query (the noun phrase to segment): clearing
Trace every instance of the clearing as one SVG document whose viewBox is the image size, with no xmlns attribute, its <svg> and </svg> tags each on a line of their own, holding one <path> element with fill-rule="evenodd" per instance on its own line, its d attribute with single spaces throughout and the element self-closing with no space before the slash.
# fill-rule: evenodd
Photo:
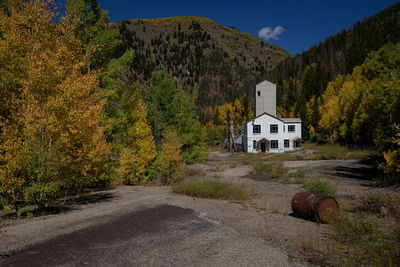
<svg viewBox="0 0 400 267">
<path fill-rule="evenodd" d="M 242 153 L 234 154 L 215 151 L 210 153 L 207 163 L 188 166 L 187 179 L 213 179 L 246 185 L 250 193 L 250 199 L 242 203 L 215 199 L 202 199 L 173 193 L 169 186 L 119 186 L 110 190 L 94 192 L 84 196 L 70 199 L 57 208 L 50 209 L 30 219 L 22 219 L 11 216 L 3 216 L 4 224 L 0 239 L 0 266 L 76 266 L 80 265 L 103 266 L 149 265 L 162 266 L 170 265 L 179 266 L 295 266 L 310 265 L 303 253 L 305 248 L 327 246 L 332 238 L 333 230 L 329 225 L 316 223 L 291 216 L 291 199 L 296 192 L 305 191 L 300 184 L 284 182 L 263 172 L 254 173 L 252 164 L 248 164 L 250 155 Z M 337 187 L 336 199 L 341 203 L 350 203 L 359 197 L 388 190 L 369 186 L 372 170 L 367 161 L 355 160 L 312 160 L 286 161 L 281 162 L 291 172 L 300 169 L 312 171 L 315 175 L 330 179 Z"/>
</svg>

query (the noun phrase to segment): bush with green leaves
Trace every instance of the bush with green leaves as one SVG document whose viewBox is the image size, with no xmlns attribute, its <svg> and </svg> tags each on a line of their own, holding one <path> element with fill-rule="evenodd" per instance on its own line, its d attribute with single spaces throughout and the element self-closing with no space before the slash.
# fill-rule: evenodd
<svg viewBox="0 0 400 267">
<path fill-rule="evenodd" d="M 330 180 L 326 179 L 323 179 L 315 177 L 311 177 L 311 178 L 305 180 L 303 185 L 305 189 L 309 192 L 316 194 L 321 194 L 321 195 L 334 197 L 336 192 L 336 186 L 332 184 Z"/>
<path fill-rule="evenodd" d="M 37 204 L 39 208 L 40 209 L 44 208 L 45 205 L 51 203 L 57 195 L 59 192 L 59 186 L 55 183 L 40 184 L 38 183 L 39 184 L 34 184 L 24 189 L 24 197 L 25 203 L 30 204 Z"/>
</svg>

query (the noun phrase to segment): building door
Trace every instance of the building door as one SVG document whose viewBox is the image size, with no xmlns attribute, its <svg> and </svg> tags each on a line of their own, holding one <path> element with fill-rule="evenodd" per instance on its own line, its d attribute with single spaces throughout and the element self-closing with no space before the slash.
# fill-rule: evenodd
<svg viewBox="0 0 400 267">
<path fill-rule="evenodd" d="M 269 149 L 269 141 L 267 139 L 263 138 L 263 139 L 259 141 L 260 146 L 260 150 L 263 152 L 267 152 Z"/>
<path fill-rule="evenodd" d="M 266 152 L 266 142 L 261 142 L 260 146 L 261 144 L 261 150 L 262 152 Z"/>
</svg>

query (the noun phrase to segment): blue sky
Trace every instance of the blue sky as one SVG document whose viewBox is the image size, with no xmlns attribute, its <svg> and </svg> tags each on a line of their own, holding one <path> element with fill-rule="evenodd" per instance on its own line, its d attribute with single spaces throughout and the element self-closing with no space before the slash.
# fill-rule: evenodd
<svg viewBox="0 0 400 267">
<path fill-rule="evenodd" d="M 247 32 L 257 36 L 262 29 L 262 35 L 267 41 L 283 48 L 293 54 L 301 52 L 329 36 L 349 27 L 357 21 L 374 14 L 397 2 L 393 0 L 373 0 L 363 1 L 341 0 L 331 1 L 317 0 L 304 1 L 298 0 L 256 1 L 252 0 L 238 1 L 234 0 L 228 1 L 223 0 L 205 1 L 187 1 L 179 0 L 175 1 L 147 0 L 138 1 L 120 0 L 98 0 L 103 9 L 108 9 L 111 22 L 117 22 L 123 19 L 164 17 L 193 15 L 206 17 L 225 26 L 232 26 L 243 32 Z"/>
</svg>

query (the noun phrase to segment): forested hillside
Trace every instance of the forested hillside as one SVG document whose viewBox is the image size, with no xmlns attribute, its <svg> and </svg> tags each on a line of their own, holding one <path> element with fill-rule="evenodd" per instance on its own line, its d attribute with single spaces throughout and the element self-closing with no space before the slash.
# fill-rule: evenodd
<svg viewBox="0 0 400 267">
<path fill-rule="evenodd" d="M 152 72 L 145 84 L 131 76 L 131 67 L 142 50 L 123 49 L 118 28 L 109 26 L 107 12 L 101 9 L 96 0 L 68 0 L 66 6 L 67 12 L 61 17 L 56 11 L 56 5 L 52 0 L 18 1 L 0 0 L 0 198 L 0 208 L 15 209 L 34 204 L 43 207 L 58 197 L 83 192 L 89 188 L 99 188 L 114 183 L 134 184 L 175 182 L 182 178 L 186 164 L 202 160 L 206 154 L 206 133 L 198 121 L 196 107 L 171 75 L 164 71 Z"/>
<path fill-rule="evenodd" d="M 235 98 L 239 98 L 246 94 L 253 93 L 251 89 L 259 82 L 265 79 L 267 72 L 271 70 L 282 60 L 290 55 L 285 50 L 264 42 L 258 38 L 249 34 L 240 32 L 233 28 L 220 25 L 208 19 L 200 17 L 173 17 L 160 19 L 126 20 L 113 26 L 119 27 L 122 44 L 122 52 L 133 48 L 137 53 L 131 69 L 134 78 L 144 82 L 148 82 L 152 72 L 156 70 L 165 70 L 177 79 L 178 84 L 192 97 L 198 107 L 204 107 L 233 102 Z"/>
<path fill-rule="evenodd" d="M 344 75 L 352 73 L 354 67 L 361 65 L 370 52 L 379 50 L 382 46 L 389 42 L 396 43 L 400 41 L 400 2 L 390 7 L 373 16 L 355 24 L 349 30 L 343 30 L 339 33 L 326 39 L 325 41 L 294 57 L 289 57 L 277 65 L 275 69 L 268 74 L 268 78 L 272 81 L 277 83 L 277 93 L 278 97 L 277 102 L 280 107 L 281 113 L 286 116 L 300 116 L 304 122 L 303 137 L 307 140 L 310 136 L 310 132 L 319 132 L 318 128 L 321 117 L 319 113 L 321 98 L 327 87 L 328 82 L 333 80 L 339 75 Z"/>
</svg>

